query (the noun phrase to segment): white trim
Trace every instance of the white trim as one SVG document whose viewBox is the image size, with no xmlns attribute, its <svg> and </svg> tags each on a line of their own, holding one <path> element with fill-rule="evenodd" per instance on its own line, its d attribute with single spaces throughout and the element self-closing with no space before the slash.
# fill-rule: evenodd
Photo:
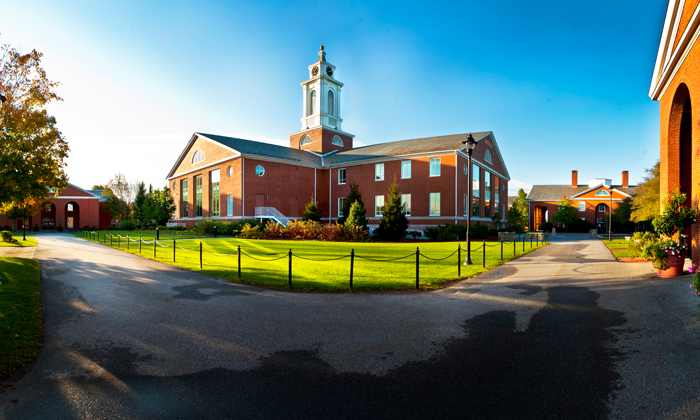
<svg viewBox="0 0 700 420">
<path fill-rule="evenodd" d="M 95 199 L 99 200 L 100 198 L 101 197 L 94 196 L 90 197 L 80 196 L 60 196 L 60 195 L 56 197 L 53 197 L 54 200 L 59 199 Z"/>
<path fill-rule="evenodd" d="M 224 159 L 216 161 L 206 165 L 181 173 L 167 177 L 166 180 L 169 181 L 192 173 L 206 170 L 206 169 L 230 160 L 234 160 L 242 156 L 240 153 L 238 156 L 232 157 L 228 157 Z"/>
<path fill-rule="evenodd" d="M 608 189 L 608 187 L 604 184 L 600 184 L 596 186 L 595 186 L 584 191 L 571 196 L 570 195 L 570 199 L 575 199 L 575 198 L 601 188 L 602 187 Z M 627 197 L 631 197 L 631 195 L 625 193 L 613 187 L 611 191 L 616 192 Z M 610 195 L 609 195 L 605 197 L 610 197 Z"/>
</svg>

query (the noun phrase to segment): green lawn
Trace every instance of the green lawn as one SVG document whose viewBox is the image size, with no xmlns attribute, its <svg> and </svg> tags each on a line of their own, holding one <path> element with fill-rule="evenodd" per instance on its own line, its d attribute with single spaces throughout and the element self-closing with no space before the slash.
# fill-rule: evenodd
<svg viewBox="0 0 700 420">
<path fill-rule="evenodd" d="M 22 237 L 21 234 L 19 236 L 13 235 L 13 239 L 17 239 L 17 242 L 10 243 L 6 242 L 0 240 L 0 247 L 36 247 L 37 243 L 36 238 L 27 238 L 25 242 L 21 240 Z"/>
<path fill-rule="evenodd" d="M 437 288 L 446 281 L 472 277 L 502 264 L 499 242 L 487 242 L 486 268 L 483 269 L 482 242 L 472 243 L 472 266 L 460 265 L 462 275 L 458 276 L 458 257 L 456 253 L 458 245 L 465 247 L 464 242 L 376 243 L 359 243 L 308 241 L 250 240 L 234 238 L 209 238 L 202 241 L 202 257 L 203 269 L 199 268 L 199 240 L 179 238 L 176 243 L 176 258 L 173 264 L 173 239 L 159 241 L 154 259 L 154 243 L 142 244 L 141 256 L 230 280 L 288 288 L 289 263 L 288 252 L 292 248 L 292 287 L 296 289 L 335 291 L 349 289 L 350 264 L 350 252 L 354 249 L 353 285 L 355 290 L 371 290 L 415 288 L 416 276 L 416 247 L 420 248 L 420 287 L 425 288 Z M 504 262 L 514 259 L 513 243 L 504 245 Z M 516 248 L 516 256 L 520 256 L 538 248 L 534 243 L 531 249 L 528 241 L 524 253 L 520 242 Z M 241 246 L 241 279 L 238 278 L 238 255 L 222 256 L 234 252 Z M 138 241 L 129 243 L 129 253 L 138 254 Z M 112 245 L 126 251 L 126 242 L 123 238 L 118 245 L 116 239 Z M 466 252 L 462 248 L 460 264 L 464 261 Z M 440 259 L 448 257 L 440 261 L 433 261 L 428 258 Z"/>
<path fill-rule="evenodd" d="M 40 265 L 38 261 L 19 258 L 0 257 L 0 375 L 21 367 L 38 357 L 42 347 L 42 324 L 40 274 Z"/>
</svg>

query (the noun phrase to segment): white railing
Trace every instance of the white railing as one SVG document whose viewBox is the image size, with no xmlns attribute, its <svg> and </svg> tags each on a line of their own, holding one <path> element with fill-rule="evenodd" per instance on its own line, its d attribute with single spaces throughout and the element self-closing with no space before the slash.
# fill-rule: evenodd
<svg viewBox="0 0 700 420">
<path fill-rule="evenodd" d="M 255 207 L 255 218 L 266 218 L 274 220 L 282 225 L 286 227 L 290 220 L 274 207 Z"/>
</svg>

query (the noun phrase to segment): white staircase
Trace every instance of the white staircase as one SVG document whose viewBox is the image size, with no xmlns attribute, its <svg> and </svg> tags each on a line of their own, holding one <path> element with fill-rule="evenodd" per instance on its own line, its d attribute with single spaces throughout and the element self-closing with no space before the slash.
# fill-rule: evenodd
<svg viewBox="0 0 700 420">
<path fill-rule="evenodd" d="M 290 220 L 274 207 L 255 207 L 255 218 L 264 218 L 271 219 L 277 222 L 286 227 Z"/>
</svg>

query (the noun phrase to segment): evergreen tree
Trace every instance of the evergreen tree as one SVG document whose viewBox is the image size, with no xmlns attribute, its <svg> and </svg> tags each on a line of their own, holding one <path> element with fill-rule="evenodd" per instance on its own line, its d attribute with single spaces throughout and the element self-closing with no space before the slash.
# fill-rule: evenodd
<svg viewBox="0 0 700 420">
<path fill-rule="evenodd" d="M 143 225 L 148 219 L 146 208 L 147 200 L 148 199 L 144 183 L 140 181 L 133 204 L 133 217 L 139 224 Z"/>
<path fill-rule="evenodd" d="M 378 236 L 380 240 L 397 241 L 405 236 L 409 223 L 403 207 L 401 203 L 401 196 L 397 179 L 395 178 L 389 188 L 387 203 L 382 207 L 382 217 L 378 228 L 373 233 Z"/>
<path fill-rule="evenodd" d="M 316 203 L 312 198 L 310 202 L 306 204 L 303 214 L 302 219 L 303 221 L 307 221 L 311 220 L 319 222 L 321 221 L 322 213 L 322 209 L 319 208 Z"/>
<path fill-rule="evenodd" d="M 161 226 L 166 224 L 174 215 L 176 208 L 175 201 L 171 195 L 170 190 L 166 185 L 162 190 L 153 190 L 149 195 L 148 206 L 149 220 L 153 220 L 156 226 Z"/>
<path fill-rule="evenodd" d="M 362 202 L 361 195 L 359 191 L 359 185 L 354 183 L 350 184 L 350 185 L 350 192 L 344 204 L 343 209 L 343 216 L 338 219 L 338 224 L 344 225 L 348 216 L 350 212 L 350 209 L 353 203 L 358 202 L 364 211 L 364 203 Z M 366 222 L 364 226 L 366 229 Z"/>
<path fill-rule="evenodd" d="M 348 216 L 345 222 L 344 227 L 348 230 L 352 225 L 359 226 L 366 230 L 368 222 L 366 216 L 366 211 L 363 206 L 361 201 L 355 201 L 350 208 Z"/>
<path fill-rule="evenodd" d="M 522 188 L 518 190 L 518 194 L 508 212 L 507 219 L 511 225 L 517 225 L 523 227 L 528 226 L 528 210 L 527 195 Z"/>
</svg>

